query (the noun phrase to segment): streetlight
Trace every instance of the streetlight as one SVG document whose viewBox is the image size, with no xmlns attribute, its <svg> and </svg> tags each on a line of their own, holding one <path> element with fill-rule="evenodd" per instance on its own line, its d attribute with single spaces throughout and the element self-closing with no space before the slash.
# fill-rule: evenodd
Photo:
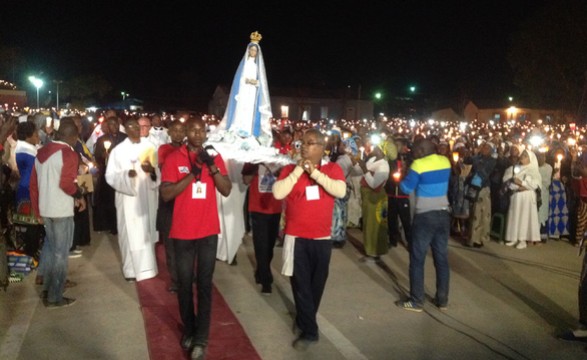
<svg viewBox="0 0 587 360">
<path fill-rule="evenodd" d="M 125 99 L 125 98 L 129 96 L 130 94 L 126 92 L 122 91 L 124 92 L 121 92 L 123 102 Z"/>
<path fill-rule="evenodd" d="M 53 84 L 54 82 L 56 85 L 56 109 L 58 112 L 59 108 L 59 84 L 60 84 L 64 81 L 60 80 L 53 80 Z"/>
<path fill-rule="evenodd" d="M 380 100 L 382 96 L 383 95 L 379 92 L 375 93 L 375 98 L 378 100 Z"/>
<path fill-rule="evenodd" d="M 43 86 L 43 80 L 39 79 L 34 76 L 31 76 L 27 79 L 36 87 L 37 95 L 37 109 L 39 109 L 39 88 Z"/>
<path fill-rule="evenodd" d="M 411 93 L 415 93 L 416 89 L 416 86 L 410 86 L 409 89 Z"/>
</svg>

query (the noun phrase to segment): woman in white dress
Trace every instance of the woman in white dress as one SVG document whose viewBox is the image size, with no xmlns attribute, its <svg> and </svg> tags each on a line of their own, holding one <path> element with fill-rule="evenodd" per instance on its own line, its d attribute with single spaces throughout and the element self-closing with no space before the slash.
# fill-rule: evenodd
<svg viewBox="0 0 587 360">
<path fill-rule="evenodd" d="M 542 181 L 536 156 L 532 151 L 524 150 L 520 156 L 518 165 L 510 166 L 505 172 L 503 179 L 504 183 L 509 182 L 509 188 L 514 192 L 511 196 L 507 219 L 507 224 L 505 238 L 507 246 L 514 246 L 518 249 L 523 249 L 527 247 L 527 242 L 540 242 L 540 223 L 538 217 L 538 213 L 536 193 L 536 189 L 541 186 Z"/>
</svg>

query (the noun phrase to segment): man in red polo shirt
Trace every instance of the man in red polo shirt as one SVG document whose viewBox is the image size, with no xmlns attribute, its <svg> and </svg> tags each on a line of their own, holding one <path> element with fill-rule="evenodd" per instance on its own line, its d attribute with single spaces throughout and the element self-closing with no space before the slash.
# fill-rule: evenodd
<svg viewBox="0 0 587 360">
<path fill-rule="evenodd" d="M 346 185 L 343 172 L 338 164 L 331 162 L 323 163 L 325 140 L 323 135 L 316 129 L 309 129 L 303 134 L 301 160 L 295 165 L 289 165 L 283 168 L 278 179 L 273 186 L 273 193 L 276 199 L 286 201 L 286 217 L 284 251 L 284 267 L 281 273 L 291 277 L 291 283 L 296 309 L 295 325 L 302 332 L 292 345 L 297 349 L 302 349 L 311 343 L 318 341 L 318 330 L 316 316 L 327 278 L 332 247 L 331 228 L 334 199 L 344 197 L 346 193 Z"/>
<path fill-rule="evenodd" d="M 256 164 L 246 163 L 241 172 L 245 185 L 249 185 L 248 211 L 251 216 L 252 224 L 252 233 L 256 262 L 255 279 L 257 283 L 262 285 L 262 294 L 267 296 L 271 294 L 272 290 L 273 277 L 271 271 L 271 263 L 273 256 L 273 250 L 278 234 L 282 208 L 282 201 L 275 199 L 272 193 L 272 189 L 281 168 L 281 166 L 274 164 Z"/>
<path fill-rule="evenodd" d="M 209 335 L 211 310 L 212 278 L 215 266 L 218 237 L 220 230 L 216 197 L 216 189 L 225 197 L 229 195 L 232 187 L 222 158 L 219 153 L 214 156 L 202 146 L 206 140 L 206 126 L 201 119 L 190 119 L 186 122 L 187 144 L 167 156 L 162 171 L 161 195 L 164 201 L 175 199 L 172 221 L 169 238 L 173 240 L 176 253 L 176 267 L 178 279 L 178 299 L 181 317 L 184 327 L 181 342 L 182 347 L 190 352 L 192 360 L 203 358 Z M 197 262 L 196 278 L 198 310 L 195 315 L 193 296 L 194 266 Z"/>
</svg>

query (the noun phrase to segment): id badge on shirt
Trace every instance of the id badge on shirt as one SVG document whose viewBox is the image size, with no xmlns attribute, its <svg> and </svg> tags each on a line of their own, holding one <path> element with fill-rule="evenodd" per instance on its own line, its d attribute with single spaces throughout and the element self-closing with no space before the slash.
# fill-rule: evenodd
<svg viewBox="0 0 587 360">
<path fill-rule="evenodd" d="M 197 182 L 192 184 L 192 199 L 206 199 L 206 183 L 203 183 L 199 181 Z"/>
<path fill-rule="evenodd" d="M 319 189 L 318 185 L 315 185 L 311 186 L 307 186 L 306 189 L 306 199 L 307 201 L 318 200 L 320 199 L 319 193 Z"/>
<path fill-rule="evenodd" d="M 270 172 L 268 172 L 262 176 L 259 180 L 258 189 L 260 194 L 261 193 L 271 193 L 272 191 L 273 184 L 275 183 L 276 179 L 274 175 Z"/>
</svg>

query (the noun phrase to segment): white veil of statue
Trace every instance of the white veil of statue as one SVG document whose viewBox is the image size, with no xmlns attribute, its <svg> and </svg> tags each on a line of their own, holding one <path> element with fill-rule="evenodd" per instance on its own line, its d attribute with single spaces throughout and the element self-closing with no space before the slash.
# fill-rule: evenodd
<svg viewBox="0 0 587 360">
<path fill-rule="evenodd" d="M 262 53 L 259 43 L 261 36 L 258 32 L 253 32 L 250 37 L 251 41 L 248 45 L 234 77 L 226 110 L 218 129 L 224 129 L 242 138 L 253 136 L 258 139 L 261 144 L 266 146 L 272 143 L 271 121 L 272 113 L 264 62 Z"/>
</svg>

